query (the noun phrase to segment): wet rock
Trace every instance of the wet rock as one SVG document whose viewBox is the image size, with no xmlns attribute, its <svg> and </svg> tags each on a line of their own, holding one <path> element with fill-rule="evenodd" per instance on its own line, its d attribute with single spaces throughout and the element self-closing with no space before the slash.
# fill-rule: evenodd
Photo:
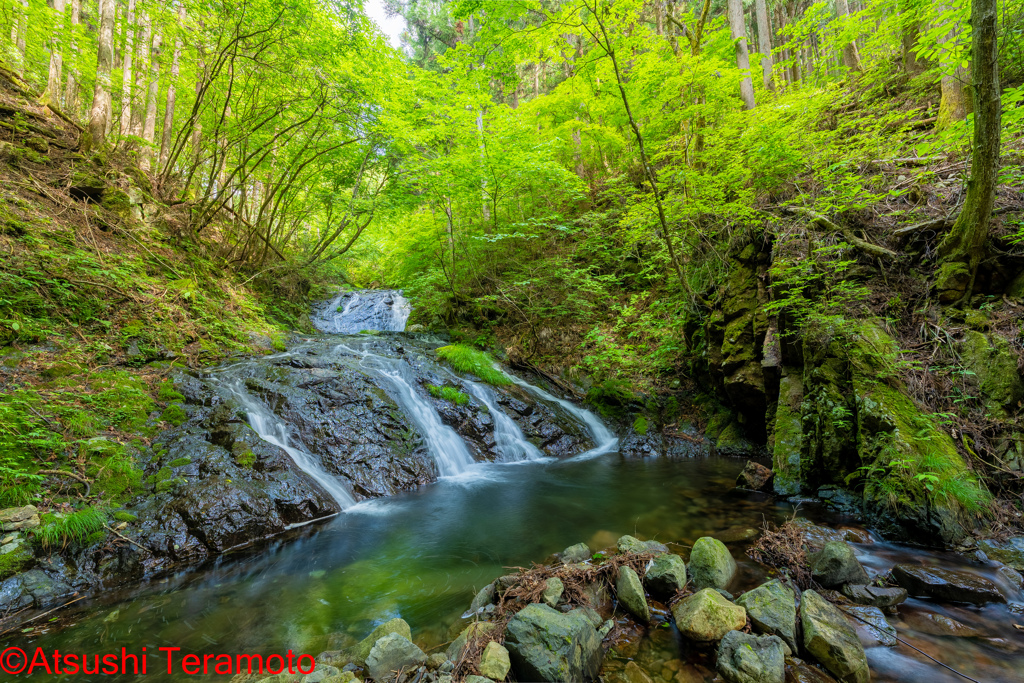
<svg viewBox="0 0 1024 683">
<path fill-rule="evenodd" d="M 1004 541 L 998 541 L 991 539 L 979 541 L 978 548 L 986 554 L 988 558 L 1002 563 L 1018 571 L 1024 572 L 1024 536 L 1010 538 Z"/>
<path fill-rule="evenodd" d="M 794 653 L 798 651 L 796 637 L 797 610 L 794 592 L 776 579 L 743 594 L 736 600 L 736 604 L 745 608 L 753 626 L 758 633 L 780 636 Z"/>
<path fill-rule="evenodd" d="M 746 613 L 743 607 L 732 604 L 713 589 L 704 589 L 675 605 L 672 609 L 673 617 L 680 632 L 689 639 L 701 642 L 719 641 L 729 631 L 743 629 L 746 623 Z"/>
<path fill-rule="evenodd" d="M 798 518 L 792 523 L 803 533 L 807 547 L 817 550 L 821 548 L 829 541 L 844 541 L 844 536 L 842 532 L 824 526 L 816 525 L 806 518 Z"/>
<path fill-rule="evenodd" d="M 619 600 L 632 614 L 645 623 L 650 621 L 650 609 L 646 600 L 642 584 L 636 572 L 628 566 L 621 566 L 618 571 L 616 582 L 616 592 Z"/>
<path fill-rule="evenodd" d="M 683 560 L 680 556 L 673 554 L 663 554 L 652 560 L 645 574 L 644 581 L 649 591 L 656 596 L 669 597 L 685 587 L 687 580 L 686 568 Z"/>
<path fill-rule="evenodd" d="M 868 583 L 868 577 L 865 571 L 857 559 L 851 546 L 841 541 L 829 541 L 823 546 L 822 550 L 812 555 L 809 559 L 812 578 L 824 587 L 836 587 L 847 583 L 864 584 Z"/>
<path fill-rule="evenodd" d="M 4 612 L 13 611 L 27 607 L 34 607 L 39 608 L 53 603 L 74 593 L 73 588 L 61 578 L 52 578 L 40 569 L 33 569 L 22 573 L 18 574 L 0 583 L 0 611 Z"/>
<path fill-rule="evenodd" d="M 487 677 L 476 675 L 470 675 L 465 678 L 465 683 L 494 683 L 494 681 Z"/>
<path fill-rule="evenodd" d="M 567 548 L 559 555 L 564 564 L 571 564 L 585 561 L 591 559 L 591 551 L 587 544 L 581 542 Z"/>
<path fill-rule="evenodd" d="M 470 639 L 490 632 L 496 628 L 495 624 L 488 622 L 475 622 L 467 626 L 449 646 L 446 651 L 446 659 L 453 661 L 458 661 L 463 655 L 463 650 Z"/>
<path fill-rule="evenodd" d="M 835 679 L 830 676 L 819 669 L 795 657 L 787 657 L 785 661 L 786 683 L 836 683 Z"/>
<path fill-rule="evenodd" d="M 640 667 L 635 661 L 629 661 L 626 665 L 622 672 L 621 677 L 625 683 L 653 683 L 652 679 Z"/>
<path fill-rule="evenodd" d="M 1008 566 L 1002 566 L 997 571 L 1000 577 L 1012 586 L 1014 590 L 1019 590 L 1024 589 L 1024 578 L 1019 571 Z"/>
<path fill-rule="evenodd" d="M 0 532 L 8 532 L 20 530 L 28 530 L 38 528 L 41 523 L 37 508 L 31 504 L 26 506 L 17 507 L 0 510 Z"/>
<path fill-rule="evenodd" d="M 854 543 L 865 544 L 870 544 L 874 542 L 870 534 L 867 530 L 857 527 L 842 527 L 839 531 L 841 532 L 845 541 Z"/>
<path fill-rule="evenodd" d="M 784 651 L 785 645 L 778 636 L 756 636 L 735 631 L 729 631 L 722 639 L 718 649 L 717 670 L 728 683 L 784 683 L 785 673 Z"/>
<path fill-rule="evenodd" d="M 419 666 L 427 661 L 427 657 L 424 652 L 407 638 L 397 633 L 391 633 L 377 640 L 366 659 L 366 665 L 371 677 L 377 681 L 384 681 L 390 679 L 397 671 L 406 671 Z"/>
<path fill-rule="evenodd" d="M 498 681 L 502 681 L 507 676 L 511 666 L 508 650 L 497 642 L 492 641 L 487 644 L 481 656 L 478 668 L 481 674 L 486 677 Z"/>
<path fill-rule="evenodd" d="M 507 623 L 505 644 L 510 654 L 513 671 L 519 680 L 544 681 L 590 680 L 597 676 L 602 657 L 601 641 L 591 621 L 578 610 L 561 613 L 545 605 L 531 604 L 519 612 Z"/>
<path fill-rule="evenodd" d="M 744 469 L 738 477 L 736 483 L 738 487 L 755 491 L 768 491 L 772 490 L 773 473 L 771 469 L 753 461 L 748 461 Z"/>
<path fill-rule="evenodd" d="M 997 586 L 988 579 L 967 572 L 938 568 L 907 565 L 896 565 L 892 571 L 892 577 L 914 597 L 924 596 L 952 602 L 963 602 L 977 604 L 983 604 L 989 602 L 1006 602 L 1006 598 L 1000 593 Z"/>
<path fill-rule="evenodd" d="M 668 553 L 668 548 L 664 545 L 655 541 L 641 541 L 630 535 L 626 535 L 619 538 L 617 542 L 617 548 L 620 553 Z"/>
<path fill-rule="evenodd" d="M 983 633 L 975 629 L 947 616 L 931 612 L 913 612 L 904 617 L 910 629 L 924 634 L 942 636 L 969 637 L 979 637 Z"/>
<path fill-rule="evenodd" d="M 402 636 L 407 640 L 411 640 L 411 630 L 407 622 L 399 618 L 395 618 L 378 626 L 365 638 L 356 645 L 349 653 L 353 661 L 361 665 L 365 663 L 374 645 L 377 641 L 385 636 L 392 634 L 397 634 Z"/>
<path fill-rule="evenodd" d="M 908 597 L 907 591 L 899 587 L 880 587 L 872 585 L 865 585 L 847 584 L 842 587 L 842 594 L 855 603 L 881 608 L 887 608 L 903 603 Z"/>
<path fill-rule="evenodd" d="M 894 648 L 897 644 L 897 633 L 895 628 L 889 624 L 881 610 L 877 607 L 865 606 L 845 606 L 841 609 L 847 616 L 848 621 L 856 632 L 860 641 L 865 648 L 881 645 Z"/>
<path fill-rule="evenodd" d="M 444 665 L 446 661 L 449 661 L 444 653 L 434 653 L 429 655 L 426 664 L 428 671 L 437 671 Z"/>
<path fill-rule="evenodd" d="M 706 588 L 727 588 L 737 573 L 737 566 L 727 547 L 719 540 L 709 537 L 701 537 L 693 546 L 690 557 L 688 570 L 694 587 L 698 590 Z"/>
<path fill-rule="evenodd" d="M 750 527 L 741 526 L 737 527 L 732 527 L 716 533 L 713 536 L 724 543 L 731 543 L 749 541 L 755 539 L 760 533 L 757 529 Z"/>
<path fill-rule="evenodd" d="M 493 582 L 480 590 L 474 598 L 470 606 L 469 611 L 471 613 L 475 613 L 483 607 L 493 603 L 496 590 Z"/>
<path fill-rule="evenodd" d="M 844 683 L 870 683 L 870 674 L 864 650 L 855 632 L 850 626 L 842 613 L 813 590 L 805 590 L 802 595 L 800 613 L 803 630 L 803 642 L 805 650 L 818 660 L 831 674 Z"/>
<path fill-rule="evenodd" d="M 552 607 L 556 607 L 563 594 L 564 588 L 563 582 L 558 577 L 552 577 L 546 580 L 546 586 L 542 594 L 542 599 L 544 603 Z"/>
</svg>

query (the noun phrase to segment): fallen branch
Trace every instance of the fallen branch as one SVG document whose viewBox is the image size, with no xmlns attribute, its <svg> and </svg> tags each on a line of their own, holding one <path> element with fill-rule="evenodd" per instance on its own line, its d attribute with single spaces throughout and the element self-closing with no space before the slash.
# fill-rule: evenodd
<svg viewBox="0 0 1024 683">
<path fill-rule="evenodd" d="M 35 474 L 57 476 L 62 476 L 74 479 L 85 485 L 86 489 L 84 497 L 88 497 L 91 490 L 91 481 L 82 476 L 72 472 L 60 470 L 38 470 Z"/>
<path fill-rule="evenodd" d="M 77 123 L 70 118 L 53 105 L 47 102 L 46 107 L 59 118 L 79 131 L 79 133 L 84 133 L 84 129 Z"/>
<path fill-rule="evenodd" d="M 941 217 L 935 219 L 931 219 L 898 229 L 893 232 L 894 235 L 901 235 L 922 230 L 937 229 L 941 229 L 955 222 L 955 218 Z M 1015 207 L 1008 207 L 1004 206 L 993 209 L 992 214 L 994 216 L 1009 212 L 1015 209 Z"/>
<path fill-rule="evenodd" d="M 134 545 L 143 551 L 152 554 L 151 550 L 141 545 L 129 538 L 123 535 L 114 529 L 104 523 L 104 528 L 105 528 L 112 533 L 122 540 L 123 540 Z"/>
<path fill-rule="evenodd" d="M 836 224 L 824 216 L 808 209 L 801 207 L 784 207 L 788 211 L 806 216 L 815 224 L 822 228 L 841 233 L 846 240 L 854 247 L 876 258 L 899 258 L 898 253 L 866 241 L 856 236 L 849 228 Z"/>
</svg>

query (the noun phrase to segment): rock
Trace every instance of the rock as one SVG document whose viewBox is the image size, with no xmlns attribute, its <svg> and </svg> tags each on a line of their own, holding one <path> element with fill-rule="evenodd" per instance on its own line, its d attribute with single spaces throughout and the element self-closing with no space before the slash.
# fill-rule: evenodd
<svg viewBox="0 0 1024 683">
<path fill-rule="evenodd" d="M 967 572 L 945 569 L 900 564 L 893 567 L 892 577 L 914 597 L 925 596 L 947 601 L 980 604 L 991 602 L 1006 602 L 1006 598 L 1000 593 L 997 586 L 990 580 Z"/>
<path fill-rule="evenodd" d="M 323 680 L 323 683 L 361 683 L 360 679 L 358 679 L 354 673 L 350 671 L 341 671 L 339 674 L 331 676 Z"/>
<path fill-rule="evenodd" d="M 744 608 L 731 603 L 712 589 L 704 589 L 676 604 L 672 609 L 674 620 L 681 633 L 689 639 L 701 642 L 718 641 L 729 631 L 743 629 L 746 624 L 746 612 Z"/>
<path fill-rule="evenodd" d="M 544 603 L 552 607 L 556 607 L 564 591 L 564 586 L 562 581 L 556 577 L 551 577 L 544 582 L 546 586 L 542 594 L 542 599 Z"/>
<path fill-rule="evenodd" d="M 655 541 L 641 541 L 630 535 L 624 535 L 617 540 L 617 548 L 620 553 L 668 553 L 668 548 L 664 545 Z"/>
<path fill-rule="evenodd" d="M 469 675 L 464 679 L 465 683 L 495 683 L 492 679 L 482 676 L 476 675 Z"/>
<path fill-rule="evenodd" d="M 495 591 L 495 585 L 493 582 L 483 588 L 477 593 L 472 602 L 469 609 L 469 613 L 475 613 L 483 607 L 490 604 L 494 601 Z"/>
<path fill-rule="evenodd" d="M 671 554 L 663 554 L 653 559 L 649 565 L 644 578 L 647 589 L 654 595 L 664 597 L 670 597 L 685 587 L 687 579 L 685 563 L 679 555 Z"/>
<path fill-rule="evenodd" d="M 364 664 L 377 640 L 387 635 L 394 634 L 398 634 L 411 641 L 411 630 L 407 622 L 399 618 L 395 618 L 376 627 L 371 634 L 357 644 L 349 654 L 354 662 L 360 665 Z"/>
<path fill-rule="evenodd" d="M 1019 571 L 1008 566 L 1002 566 L 997 570 L 997 574 L 1004 580 L 1012 586 L 1014 590 L 1018 591 L 1024 588 L 1024 578 Z"/>
<path fill-rule="evenodd" d="M 371 677 L 376 681 L 383 681 L 391 678 L 394 672 L 401 671 L 406 672 L 423 664 L 427 661 L 427 655 L 423 651 L 408 639 L 399 633 L 392 632 L 377 640 L 366 659 L 366 665 Z"/>
<path fill-rule="evenodd" d="M 771 469 L 753 461 L 748 461 L 744 469 L 738 477 L 736 483 L 738 487 L 755 491 L 770 491 L 772 488 L 773 474 Z"/>
<path fill-rule="evenodd" d="M 785 645 L 780 637 L 774 636 L 755 636 L 734 630 L 727 633 L 722 639 L 718 649 L 717 670 L 728 683 L 784 683 L 785 673 L 784 649 Z"/>
<path fill-rule="evenodd" d="M 698 591 L 707 588 L 727 588 L 737 573 L 737 565 L 726 546 L 719 540 L 709 537 L 702 537 L 696 541 L 692 549 L 689 562 L 689 573 L 694 586 Z"/>
<path fill-rule="evenodd" d="M 866 584 L 869 580 L 865 571 L 857 559 L 851 546 L 842 541 L 829 541 L 823 546 L 822 550 L 812 555 L 809 559 L 813 579 L 824 587 L 836 587 L 847 583 Z"/>
<path fill-rule="evenodd" d="M 327 665 L 318 667 L 312 672 L 303 676 L 299 679 L 300 683 L 333 683 L 337 680 L 347 680 L 342 677 L 342 671 L 336 667 Z"/>
<path fill-rule="evenodd" d="M 495 624 L 488 622 L 475 622 L 467 626 L 449 646 L 446 651 L 446 657 L 448 660 L 457 661 L 462 657 L 463 650 L 470 638 L 489 632 L 495 628 Z"/>
<path fill-rule="evenodd" d="M 1024 536 L 1011 538 L 1001 542 L 990 539 L 979 541 L 978 548 L 986 554 L 988 558 L 1002 563 L 1018 571 L 1024 572 Z"/>
<path fill-rule="evenodd" d="M 622 673 L 622 679 L 627 683 L 653 683 L 652 679 L 640 667 L 635 661 L 629 661 L 626 665 Z"/>
<path fill-rule="evenodd" d="M 421 324 L 414 324 L 406 327 L 405 331 L 411 333 L 419 333 L 425 331 L 425 327 Z"/>
<path fill-rule="evenodd" d="M 827 527 L 816 525 L 805 518 L 797 518 L 793 523 L 803 534 L 807 546 L 816 550 L 822 548 L 828 541 L 842 541 L 844 536 L 842 532 Z"/>
<path fill-rule="evenodd" d="M 505 645 L 509 652 L 513 670 L 518 680 L 541 681 L 573 681 L 590 680 L 597 676 L 602 658 L 601 640 L 590 620 L 579 610 L 561 613 L 544 604 L 529 604 L 507 623 Z"/>
<path fill-rule="evenodd" d="M 894 648 L 897 644 L 897 633 L 895 628 L 889 624 L 881 610 L 877 607 L 867 606 L 845 606 L 841 609 L 846 615 L 848 621 L 856 632 L 860 641 L 865 648 L 881 645 Z"/>
<path fill-rule="evenodd" d="M 831 674 L 844 683 L 869 683 L 871 678 L 865 653 L 856 633 L 850 626 L 842 613 L 813 590 L 805 590 L 802 595 L 800 613 L 803 630 L 803 642 L 805 650 L 818 660 Z"/>
<path fill-rule="evenodd" d="M 743 594 L 736 600 L 736 604 L 745 608 L 755 630 L 759 633 L 781 637 L 793 652 L 797 652 L 796 630 L 797 612 L 794 592 L 776 579 Z"/>
<path fill-rule="evenodd" d="M 787 683 L 836 683 L 835 679 L 818 669 L 795 657 L 787 657 L 785 661 L 786 677 Z"/>
<path fill-rule="evenodd" d="M 907 623 L 912 630 L 929 635 L 966 637 L 978 637 L 983 634 L 976 629 L 944 615 L 930 612 L 913 612 L 906 617 Z"/>
<path fill-rule="evenodd" d="M 51 604 L 73 593 L 74 589 L 58 576 L 55 580 L 39 569 L 32 569 L 15 575 L 8 579 L 0 582 L 0 612 L 8 612 L 31 606 L 38 608 Z M 27 552 L 26 548 L 20 548 L 18 553 Z"/>
<path fill-rule="evenodd" d="M 880 587 L 868 584 L 868 585 L 845 584 L 842 589 L 841 593 L 855 603 L 881 608 L 891 607 L 902 603 L 908 598 L 908 593 L 904 588 L 896 587 Z"/>
<path fill-rule="evenodd" d="M 757 529 L 750 527 L 738 526 L 729 528 L 719 532 L 715 532 L 714 537 L 725 543 L 731 543 L 749 541 L 755 539 L 760 533 Z"/>
<path fill-rule="evenodd" d="M 26 530 L 38 528 L 41 523 L 37 508 L 31 504 L 26 506 L 11 508 L 0 510 L 0 531 L 7 532 L 19 530 Z"/>
<path fill-rule="evenodd" d="M 481 674 L 486 677 L 498 681 L 503 681 L 508 674 L 511 665 L 508 650 L 500 644 L 494 641 L 490 641 L 487 645 L 481 655 L 478 668 Z"/>
<path fill-rule="evenodd" d="M 434 653 L 429 655 L 426 664 L 428 671 L 437 671 L 444 665 L 446 661 L 449 661 L 444 653 Z"/>
<path fill-rule="evenodd" d="M 560 558 L 564 564 L 571 564 L 585 561 L 591 559 L 592 555 L 590 549 L 587 544 L 581 542 L 569 547 L 562 551 Z"/>
<path fill-rule="evenodd" d="M 650 609 L 646 600 L 642 584 L 636 572 L 628 566 L 621 566 L 616 581 L 616 592 L 619 600 L 632 614 L 645 623 L 650 621 Z"/>
</svg>

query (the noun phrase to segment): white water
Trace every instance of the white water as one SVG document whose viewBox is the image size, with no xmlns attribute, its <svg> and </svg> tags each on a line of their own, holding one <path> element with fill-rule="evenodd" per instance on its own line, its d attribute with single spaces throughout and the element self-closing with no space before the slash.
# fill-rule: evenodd
<svg viewBox="0 0 1024 683">
<path fill-rule="evenodd" d="M 312 322 L 322 331 L 335 334 L 354 334 L 365 330 L 399 332 L 404 331 L 407 321 L 412 309 L 411 304 L 398 290 L 359 290 L 361 291 L 339 293 L 332 301 L 322 303 L 314 308 Z M 340 303 L 347 298 L 342 308 Z"/>
<path fill-rule="evenodd" d="M 465 381 L 466 388 L 488 408 L 494 424 L 494 432 L 499 458 L 505 462 L 510 462 L 541 459 L 545 457 L 538 448 L 527 440 L 519 427 L 497 404 L 490 389 L 476 382 Z"/>
<path fill-rule="evenodd" d="M 340 483 L 337 478 L 322 469 L 316 457 L 290 445 L 286 423 L 279 418 L 248 393 L 240 379 L 236 379 L 224 385 L 235 396 L 246 411 L 250 425 L 262 439 L 285 450 L 298 466 L 325 489 L 343 509 L 350 507 L 355 504 L 354 498 Z"/>
<path fill-rule="evenodd" d="M 525 381 L 510 373 L 504 373 L 516 384 L 544 399 L 558 404 L 575 417 L 588 428 L 592 435 L 596 444 L 594 448 L 576 457 L 576 459 L 588 459 L 614 451 L 618 444 L 618 439 L 601 421 L 598 417 L 588 410 L 583 409 L 568 401 L 557 397 Z M 505 371 L 496 364 L 495 368 L 503 372 Z"/>
</svg>

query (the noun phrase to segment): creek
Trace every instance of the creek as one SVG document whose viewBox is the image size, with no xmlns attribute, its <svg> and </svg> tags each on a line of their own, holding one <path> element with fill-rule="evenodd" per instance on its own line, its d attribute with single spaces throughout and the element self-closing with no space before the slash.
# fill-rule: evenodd
<svg viewBox="0 0 1024 683">
<path fill-rule="evenodd" d="M 626 459 L 616 452 L 617 438 L 597 416 L 516 376 L 515 383 L 590 435 L 590 445 L 565 458 L 553 457 L 524 435 L 520 422 L 509 417 L 499 391 L 432 365 L 432 373 L 457 379 L 490 412 L 496 458 L 484 463 L 420 390 L 416 373 L 426 361 L 412 342 L 402 342 L 403 353 L 385 353 L 387 335 L 352 335 L 365 329 L 404 329 L 408 303 L 396 292 L 360 292 L 341 295 L 317 309 L 315 321 L 328 334 L 302 342 L 287 352 L 210 372 L 206 381 L 241 407 L 259 437 L 284 449 L 297 466 L 323 487 L 343 511 L 326 522 L 296 526 L 264 543 L 222 555 L 201 566 L 79 601 L 49 628 L 11 640 L 14 644 L 68 652 L 148 651 L 151 673 L 161 668 L 157 648 L 171 646 L 193 653 L 316 653 L 348 647 L 384 621 L 399 616 L 411 624 L 414 638 L 426 649 L 448 642 L 465 623 L 463 614 L 477 590 L 514 567 L 526 567 L 583 540 L 594 549 L 612 546 L 622 533 L 669 543 L 681 554 L 698 538 L 709 534 L 726 541 L 742 570 L 735 589 L 748 589 L 766 578 L 765 570 L 744 554 L 764 521 L 780 523 L 793 514 L 795 505 L 785 500 L 734 489 L 743 459 L 716 457 Z M 422 439 L 439 476 L 434 483 L 385 497 L 365 497 L 354 490 L 299 439 L 284 410 L 252 390 L 246 374 L 253 364 L 293 364 L 313 354 L 336 365 L 348 364 L 374 376 Z M 911 598 L 890 621 L 906 641 L 981 681 L 1024 681 L 1019 602 L 1023 596 L 988 563 L 969 561 L 962 556 L 890 544 L 859 529 L 854 549 L 869 572 L 880 573 L 901 562 L 951 566 L 996 580 L 1012 603 L 972 607 Z M 708 653 L 683 642 L 673 627 L 638 635 L 630 656 L 658 683 L 713 680 L 714 664 Z M 905 647 L 868 649 L 876 681 L 925 681 L 932 683 L 962 680 Z M 800 515 L 837 528 L 852 522 L 810 503 L 801 506 Z M 928 614 L 954 619 L 973 630 L 968 637 L 949 635 Z M 622 654 L 606 660 L 609 672 L 625 662 Z M 81 676 L 53 676 L 45 680 L 92 680 Z M 94 680 L 138 680 L 104 675 Z M 172 680 L 153 673 L 146 680 Z M 427 347 L 441 344 L 424 337 Z"/>
</svg>

